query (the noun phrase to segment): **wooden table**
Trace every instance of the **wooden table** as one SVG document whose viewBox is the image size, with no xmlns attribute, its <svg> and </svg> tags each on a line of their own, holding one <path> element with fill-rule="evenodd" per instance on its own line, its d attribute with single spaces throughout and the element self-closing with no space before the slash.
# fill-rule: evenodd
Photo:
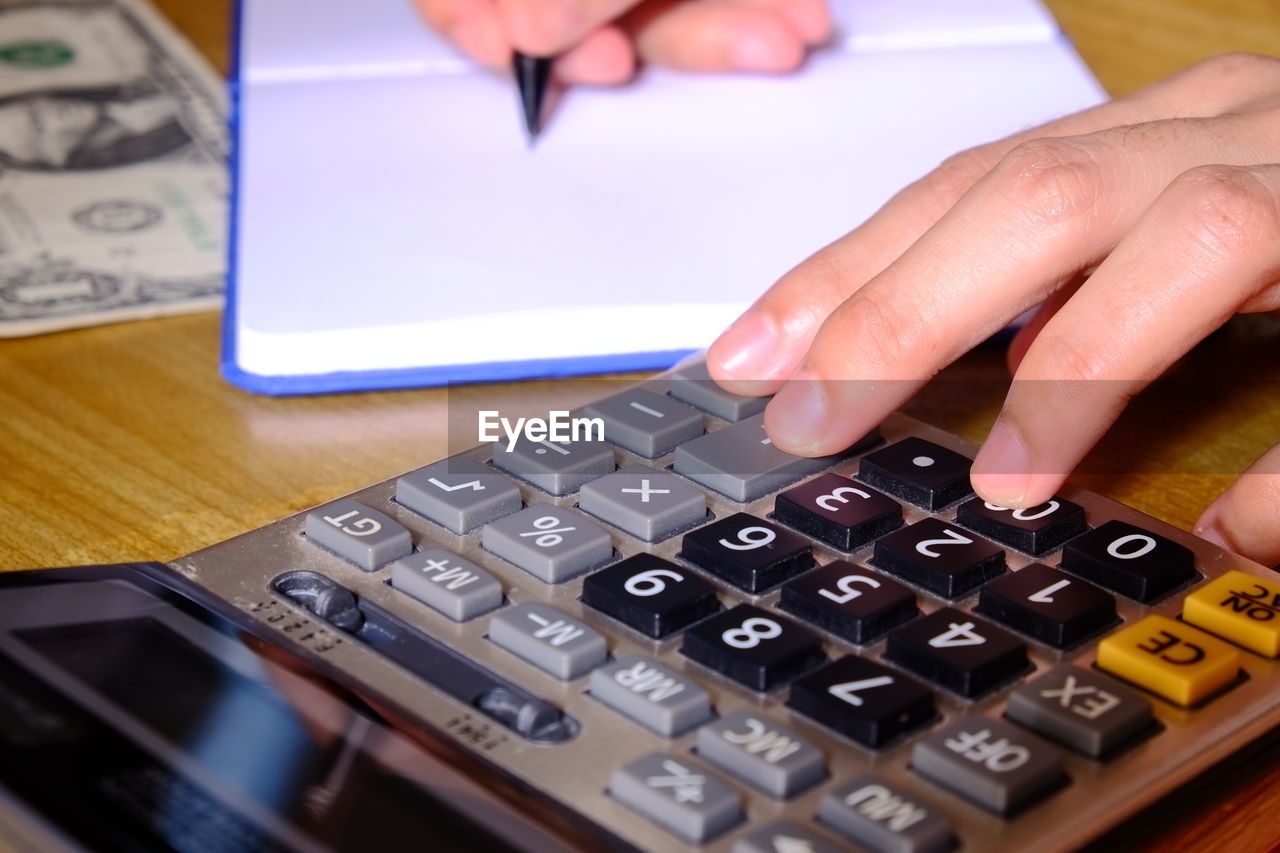
<svg viewBox="0 0 1280 853">
<path fill-rule="evenodd" d="M 438 457 L 446 451 L 444 427 L 448 405 L 514 404 L 551 387 L 533 384 L 287 399 L 260 398 L 232 388 L 217 376 L 219 316 L 202 314 L 0 342 L 0 569 L 172 558 Z M 1141 398 L 1085 464 L 1084 484 L 1185 528 L 1231 479 L 1280 435 L 1279 326 L 1256 319 L 1232 324 L 1200 348 L 1161 386 Z M 1280 54 L 1280 5 L 1273 0 L 1050 0 L 1049 4 L 1096 74 L 1112 94 L 1122 94 L 1192 62 L 1231 49 Z M 1108 839 L 1112 848 L 1262 850 L 1280 843 L 1280 748 L 1271 744 L 1208 783 L 1198 783 Z M 1006 376 L 998 351 L 973 352 L 909 405 L 913 414 L 980 441 L 998 409 Z M 162 0 L 160 6 L 224 72 L 228 31 L 227 3 Z M 571 383 L 551 389 L 567 401 L 588 392 Z"/>
</svg>

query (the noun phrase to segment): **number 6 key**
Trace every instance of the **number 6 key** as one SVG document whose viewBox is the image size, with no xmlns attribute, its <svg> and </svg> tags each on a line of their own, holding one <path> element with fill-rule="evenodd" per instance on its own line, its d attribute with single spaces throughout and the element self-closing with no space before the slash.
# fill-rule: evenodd
<svg viewBox="0 0 1280 853">
<path fill-rule="evenodd" d="M 797 575 L 816 564 L 808 540 L 769 522 L 744 513 L 737 513 L 685 535 L 679 556 L 748 592 L 759 593 Z"/>
</svg>

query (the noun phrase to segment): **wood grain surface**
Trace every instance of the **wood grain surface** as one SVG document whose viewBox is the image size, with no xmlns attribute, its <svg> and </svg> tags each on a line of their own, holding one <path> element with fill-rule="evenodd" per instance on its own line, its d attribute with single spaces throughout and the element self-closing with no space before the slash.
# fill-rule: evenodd
<svg viewBox="0 0 1280 853">
<path fill-rule="evenodd" d="M 0 570 L 175 557 L 444 455 L 448 413 L 483 407 L 521 408 L 548 394 L 567 404 L 594 396 L 590 383 L 532 383 L 285 399 L 258 398 L 229 386 L 218 377 L 219 316 L 208 313 L 0 341 Z M 1254 458 L 1280 437 L 1280 325 L 1267 318 L 1236 320 L 1200 347 L 1152 391 L 1142 395 L 1081 469 L 1083 484 L 1184 528 Z M 1048 4 L 1106 89 L 1121 95 L 1195 61 L 1229 50 L 1250 50 L 1280 56 L 1280 1 L 1262 0 L 1049 0 Z M 1106 849 L 1261 851 L 1280 845 L 1280 747 L 1271 742 L 1250 750 L 1244 760 L 1185 789 L 1104 841 Z M 997 413 L 1007 380 L 1000 351 L 984 348 L 962 359 L 908 405 L 910 413 L 979 441 Z M 230 26 L 227 0 L 160 0 L 159 5 L 222 72 L 226 72 Z"/>
</svg>

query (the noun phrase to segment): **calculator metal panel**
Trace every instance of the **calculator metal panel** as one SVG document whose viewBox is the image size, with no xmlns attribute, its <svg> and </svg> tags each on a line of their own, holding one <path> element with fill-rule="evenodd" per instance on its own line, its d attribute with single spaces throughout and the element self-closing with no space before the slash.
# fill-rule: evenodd
<svg viewBox="0 0 1280 853">
<path fill-rule="evenodd" d="M 1012 818 L 1000 818 L 964 801 L 916 775 L 908 767 L 912 744 L 957 716 L 973 712 L 1000 717 L 1009 690 L 1063 661 L 1088 668 L 1094 660 L 1094 642 L 1064 653 L 1033 641 L 1027 641 L 1035 672 L 975 703 L 934 687 L 941 718 L 888 749 L 874 752 L 786 708 L 786 687 L 759 695 L 685 658 L 678 651 L 683 632 L 659 642 L 649 639 L 579 602 L 583 576 L 551 586 L 480 548 L 480 531 L 458 536 L 393 501 L 394 478 L 355 492 L 350 496 L 406 525 L 419 547 L 439 546 L 490 570 L 504 584 L 509 604 L 542 601 L 597 629 L 608 638 L 612 657 L 648 654 L 707 688 L 720 717 L 744 708 L 762 712 L 816 744 L 827 757 L 828 779 L 790 800 L 774 800 L 715 768 L 711 769 L 742 795 L 747 820 L 703 846 L 690 845 L 610 797 L 606 791 L 612 770 L 652 751 L 667 751 L 706 767 L 694 750 L 695 730 L 670 740 L 654 734 L 591 697 L 586 676 L 562 683 L 486 639 L 489 614 L 459 624 L 387 585 L 388 571 L 365 572 L 303 539 L 304 512 L 174 561 L 172 567 L 273 634 L 280 643 L 341 673 L 343 682 L 366 693 L 642 849 L 729 851 L 739 838 L 774 820 L 789 819 L 839 843 L 849 842 L 814 820 L 822 796 L 835 786 L 870 772 L 947 816 L 966 850 L 1039 851 L 1076 848 L 1279 724 L 1278 663 L 1247 653 L 1241 655 L 1246 678 L 1221 698 L 1191 711 L 1149 695 L 1162 731 L 1110 761 L 1101 763 L 1064 751 L 1070 785 Z M 318 571 L 529 691 L 559 706 L 583 724 L 579 735 L 566 743 L 540 746 L 507 731 L 429 685 L 269 589 L 272 578 L 298 568 Z M 1112 519 L 1129 521 L 1193 549 L 1198 569 L 1208 578 L 1233 569 L 1265 577 L 1264 568 L 1099 495 L 1068 485 L 1059 494 L 1083 506 L 1090 526 Z M 916 435 L 972 456 L 975 446 L 900 414 L 881 426 L 886 443 Z M 653 545 L 611 529 L 616 549 L 623 557 L 647 551 L 679 563 L 680 534 Z M 1118 615 L 1128 624 L 1152 612 L 1177 617 L 1183 589 L 1147 607 L 1117 596 Z M 709 511 L 719 518 L 741 510 L 765 518 L 773 509 L 774 493 L 747 504 L 734 503 L 707 489 Z M 746 601 L 772 609 L 780 592 L 751 596 L 695 568 L 719 589 L 725 607 Z M 822 634 L 829 658 L 853 652 L 878 658 L 885 641 L 859 647 L 831 634 Z M 577 496 L 554 497 L 517 480 L 526 503 L 573 507 Z M 948 605 L 971 610 L 979 593 L 949 603 L 916 588 L 924 613 Z M 871 544 L 848 555 L 815 543 L 819 563 L 842 558 L 865 564 Z M 619 448 L 618 467 L 637 462 L 668 469 L 673 455 L 649 461 Z M 858 456 L 838 462 L 828 470 L 852 476 Z M 1011 570 L 1033 560 L 1006 548 Z M 930 514 L 904 503 L 907 524 Z M 479 447 L 460 455 L 488 462 L 489 448 Z M 947 521 L 955 517 L 954 505 L 932 514 Z M 725 422 L 707 415 L 708 431 L 724 427 Z M 1038 560 L 1056 563 L 1057 550 Z"/>
</svg>

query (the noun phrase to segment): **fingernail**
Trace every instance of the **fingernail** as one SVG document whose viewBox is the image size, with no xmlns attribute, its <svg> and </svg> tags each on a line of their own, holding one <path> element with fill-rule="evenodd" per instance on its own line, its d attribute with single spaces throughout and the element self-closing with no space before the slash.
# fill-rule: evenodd
<svg viewBox="0 0 1280 853">
<path fill-rule="evenodd" d="M 975 480 L 980 479 L 983 493 L 991 502 L 1008 507 L 1023 507 L 1031 480 L 1031 461 L 1026 447 L 1017 431 L 1005 421 L 997 421 L 973 464 Z"/>
<path fill-rule="evenodd" d="M 772 321 L 765 315 L 759 312 L 751 312 L 738 319 L 713 343 L 708 352 L 708 358 L 717 361 L 721 374 L 730 380 L 748 382 L 769 379 L 777 367 L 779 335 Z"/>
<path fill-rule="evenodd" d="M 1211 523 L 1203 526 L 1198 527 L 1192 532 L 1197 536 L 1225 550 L 1234 551 L 1233 545 L 1229 544 L 1225 536 L 1217 526 Z"/>
<path fill-rule="evenodd" d="M 804 455 L 810 455 L 814 452 L 830 430 L 831 424 L 830 404 L 822 382 L 811 372 L 803 367 L 788 381 L 768 407 L 766 414 L 766 425 L 771 437 L 786 450 Z"/>
</svg>

